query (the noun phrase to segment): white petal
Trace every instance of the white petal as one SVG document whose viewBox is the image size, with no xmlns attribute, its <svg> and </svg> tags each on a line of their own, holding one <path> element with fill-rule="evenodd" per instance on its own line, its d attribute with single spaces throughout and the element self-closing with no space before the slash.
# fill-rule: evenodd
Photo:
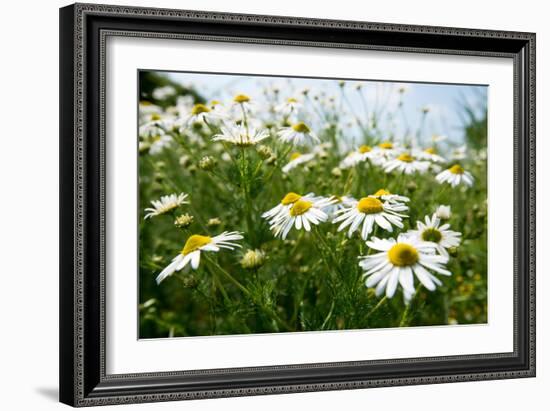
<svg viewBox="0 0 550 411">
<path fill-rule="evenodd" d="M 414 272 L 417 277 L 420 281 L 427 289 L 431 291 L 435 290 L 436 286 L 435 285 L 431 279 L 428 271 L 425 270 L 421 265 L 417 264 L 413 266 Z"/>
<path fill-rule="evenodd" d="M 181 254 L 174 258 L 173 260 L 168 266 L 164 268 L 161 272 L 156 278 L 157 285 L 158 284 L 160 284 L 164 279 L 173 274 L 176 270 L 176 268 L 180 262 L 181 262 L 182 258 Z"/>
<path fill-rule="evenodd" d="M 414 286 L 413 275 L 411 267 L 404 267 L 400 270 L 399 281 L 399 282 L 405 291 L 411 294 L 415 292 Z"/>
<path fill-rule="evenodd" d="M 382 228 L 390 232 L 393 232 L 391 224 L 382 216 L 383 215 L 378 214 L 374 216 L 376 223 Z"/>
<path fill-rule="evenodd" d="M 397 286 L 399 278 L 400 268 L 398 267 L 394 267 L 389 276 L 388 285 L 387 283 L 386 291 L 386 295 L 388 298 L 392 298 L 395 293 Z"/>
<path fill-rule="evenodd" d="M 201 254 L 199 250 L 189 254 L 192 255 L 191 260 L 191 267 L 195 270 L 199 267 L 200 259 Z"/>
</svg>

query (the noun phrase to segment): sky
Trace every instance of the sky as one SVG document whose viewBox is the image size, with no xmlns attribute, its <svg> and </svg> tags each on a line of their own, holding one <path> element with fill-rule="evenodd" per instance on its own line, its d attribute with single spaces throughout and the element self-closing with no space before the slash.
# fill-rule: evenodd
<svg viewBox="0 0 550 411">
<path fill-rule="evenodd" d="M 418 136 L 421 144 L 428 145 L 433 135 L 445 135 L 450 145 L 461 145 L 464 140 L 463 131 L 462 106 L 465 101 L 480 115 L 486 107 L 488 88 L 482 85 L 468 85 L 398 82 L 359 80 L 346 80 L 343 90 L 338 79 L 300 78 L 218 74 L 186 73 L 166 73 L 170 78 L 186 86 L 192 86 L 202 95 L 209 100 L 215 99 L 228 102 L 235 94 L 242 93 L 250 95 L 253 100 L 263 100 L 263 89 L 276 86 L 280 91 L 281 100 L 291 97 L 302 97 L 301 92 L 305 87 L 310 89 L 310 95 L 318 94 L 322 91 L 327 96 L 335 96 L 337 108 L 341 107 L 348 113 L 352 112 L 363 121 L 373 110 L 380 113 L 379 127 L 385 133 L 394 135 L 398 140 L 411 135 Z M 423 110 L 426 106 L 429 110 L 422 125 Z M 358 84 L 362 85 L 359 93 L 356 88 Z M 389 118 L 388 113 L 393 113 L 393 120 Z M 405 92 L 399 92 L 403 87 Z M 344 91 L 346 98 L 342 99 Z M 401 100 L 402 106 L 398 108 Z"/>
</svg>

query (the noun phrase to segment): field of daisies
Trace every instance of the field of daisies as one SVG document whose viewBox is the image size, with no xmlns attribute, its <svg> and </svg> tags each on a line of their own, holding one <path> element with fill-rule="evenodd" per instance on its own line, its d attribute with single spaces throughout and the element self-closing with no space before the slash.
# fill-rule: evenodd
<svg viewBox="0 0 550 411">
<path fill-rule="evenodd" d="M 392 87 L 392 106 L 382 97 L 376 105 L 366 98 L 370 82 L 319 82 L 318 87 L 294 87 L 291 80 L 274 87 L 267 78 L 254 92 L 205 92 L 191 82 L 184 85 L 156 72 L 142 72 L 140 80 L 139 129 L 139 282 L 140 338 L 149 338 L 355 329 L 483 323 L 487 321 L 487 245 L 486 110 L 474 110 L 466 99 L 451 108 L 460 112 L 460 142 L 429 132 L 430 116 L 435 116 L 429 106 L 418 107 L 420 122 L 405 127 L 407 86 Z"/>
</svg>

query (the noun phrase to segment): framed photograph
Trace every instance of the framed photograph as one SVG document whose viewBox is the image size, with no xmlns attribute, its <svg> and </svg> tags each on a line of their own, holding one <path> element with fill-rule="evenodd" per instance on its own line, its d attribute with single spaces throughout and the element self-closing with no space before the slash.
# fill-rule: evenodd
<svg viewBox="0 0 550 411">
<path fill-rule="evenodd" d="M 528 377 L 535 376 L 535 34 L 528 33 L 81 4 L 60 9 L 61 148 L 60 399 L 66 404 L 81 406 Z"/>
</svg>

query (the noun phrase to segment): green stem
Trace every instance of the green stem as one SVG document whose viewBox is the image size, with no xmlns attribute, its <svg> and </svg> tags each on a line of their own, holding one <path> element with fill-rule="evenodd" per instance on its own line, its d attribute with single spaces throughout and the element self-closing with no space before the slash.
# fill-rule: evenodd
<svg viewBox="0 0 550 411">
<path fill-rule="evenodd" d="M 292 329 L 285 321 L 280 318 L 274 310 L 259 303 L 251 292 L 241 283 L 236 279 L 228 272 L 224 269 L 215 261 L 206 256 L 205 255 L 205 259 L 216 268 L 222 274 L 240 290 L 246 295 L 258 306 L 268 314 L 274 320 L 287 331 L 291 331 Z"/>
<path fill-rule="evenodd" d="M 242 168 L 241 177 L 241 183 L 243 196 L 246 207 L 246 219 L 248 232 L 252 245 L 256 246 L 254 224 L 252 218 L 252 204 L 250 194 L 250 186 L 248 176 L 248 159 L 246 155 L 246 150 L 243 146 L 241 149 L 242 153 L 242 159 L 241 164 Z"/>
<path fill-rule="evenodd" d="M 416 289 L 414 294 L 411 299 L 412 300 L 408 302 L 400 320 L 399 327 L 404 327 L 408 325 L 409 319 L 409 315 L 414 299 L 422 287 L 422 284 L 419 284 Z"/>
<path fill-rule="evenodd" d="M 330 256 L 333 262 L 334 266 L 333 268 L 334 268 L 341 274 L 340 266 L 337 257 L 334 253 L 331 247 L 327 244 L 325 240 L 318 230 L 314 228 L 313 230 L 314 234 L 327 252 Z M 327 262 L 327 267 L 328 265 L 330 269 L 330 265 Z"/>
<path fill-rule="evenodd" d="M 383 305 L 388 299 L 387 295 L 386 297 L 385 295 L 367 314 L 365 318 L 366 319 L 367 319 Z"/>
</svg>

